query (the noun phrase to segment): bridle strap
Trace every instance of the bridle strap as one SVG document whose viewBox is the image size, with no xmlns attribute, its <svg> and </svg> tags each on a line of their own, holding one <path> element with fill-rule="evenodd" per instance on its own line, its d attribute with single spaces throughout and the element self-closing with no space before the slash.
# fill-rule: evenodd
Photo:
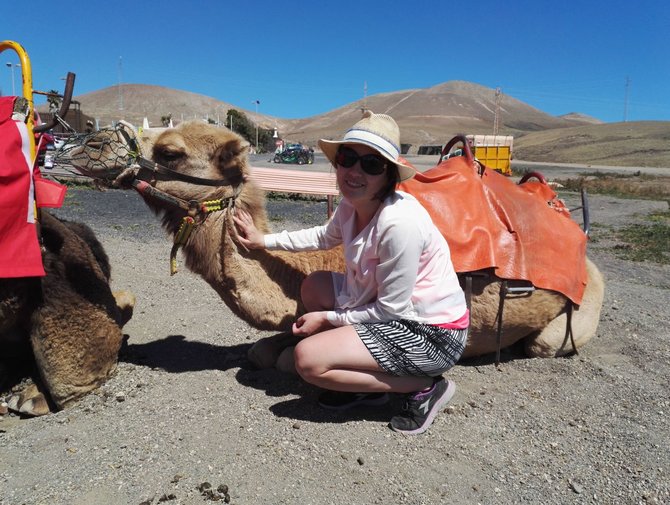
<svg viewBox="0 0 670 505">
<path fill-rule="evenodd" d="M 128 162 L 128 166 L 135 164 L 139 165 L 143 169 L 152 172 L 152 180 L 177 180 L 199 185 L 219 187 L 233 184 L 224 179 L 209 179 L 191 176 L 175 171 L 141 156 L 141 148 L 135 136 L 130 136 L 128 132 L 123 128 L 119 128 L 120 133 L 125 139 L 128 145 L 131 156 Z"/>
<path fill-rule="evenodd" d="M 142 157 L 138 157 L 133 161 L 143 169 L 152 172 L 152 179 L 171 180 L 177 180 L 194 184 L 199 185 L 218 187 L 232 185 L 228 180 L 222 179 L 209 179 L 191 176 L 175 171 L 157 163 Z"/>
<path fill-rule="evenodd" d="M 232 207 L 242 188 L 240 184 L 236 187 L 232 196 L 219 199 L 200 202 L 195 200 L 187 201 L 171 195 L 165 192 L 159 190 L 146 181 L 137 178 L 132 180 L 131 185 L 141 194 L 160 201 L 168 206 L 183 210 L 193 217 L 205 216 L 208 214 L 226 209 Z"/>
</svg>

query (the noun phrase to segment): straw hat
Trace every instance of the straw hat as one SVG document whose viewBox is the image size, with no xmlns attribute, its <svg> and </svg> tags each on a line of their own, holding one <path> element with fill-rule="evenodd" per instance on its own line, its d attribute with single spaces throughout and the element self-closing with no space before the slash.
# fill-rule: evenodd
<svg viewBox="0 0 670 505">
<path fill-rule="evenodd" d="M 318 142 L 319 146 L 331 163 L 335 166 L 335 156 L 340 145 L 347 144 L 360 144 L 368 146 L 374 149 L 382 156 L 395 164 L 398 168 L 400 180 L 408 179 L 414 176 L 416 170 L 409 162 L 400 156 L 400 135 L 398 125 L 390 116 L 383 114 L 376 114 L 366 109 L 362 119 L 352 126 L 345 134 L 341 141 L 333 141 L 322 139 Z"/>
</svg>

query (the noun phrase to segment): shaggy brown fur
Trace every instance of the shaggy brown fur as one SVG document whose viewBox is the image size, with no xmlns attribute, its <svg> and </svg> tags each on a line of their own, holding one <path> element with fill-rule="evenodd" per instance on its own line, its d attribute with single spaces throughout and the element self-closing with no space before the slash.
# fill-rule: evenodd
<svg viewBox="0 0 670 505">
<path fill-rule="evenodd" d="M 209 216 L 197 226 L 183 249 L 188 268 L 200 275 L 216 290 L 233 312 L 258 329 L 288 331 L 291 324 L 303 309 L 299 302 L 299 287 L 306 274 L 318 270 L 342 270 L 343 266 L 340 250 L 303 253 L 291 253 L 271 251 L 246 251 L 232 239 L 235 231 L 229 211 L 225 209 Z M 248 178 L 247 142 L 229 130 L 199 123 L 184 123 L 176 128 L 153 134 L 147 131 L 141 141 L 144 156 L 179 173 L 202 178 L 225 180 L 230 186 L 214 187 L 158 178 L 153 184 L 157 189 L 186 201 L 195 200 L 200 201 L 233 196 L 237 188 L 241 189 L 234 206 L 248 210 L 259 230 L 268 231 L 264 194 Z M 509 296 L 504 308 L 503 348 L 524 338 L 528 340 L 527 351 L 533 356 L 558 356 L 572 351 L 572 345 L 566 337 L 564 324 L 554 324 L 566 310 L 566 297 L 554 292 L 537 290 L 529 294 Z M 473 287 L 471 330 L 465 356 L 475 356 L 495 351 L 500 285 L 499 280 L 490 276 L 475 279 Z M 597 269 L 589 260 L 588 265 L 589 285 L 582 305 L 572 318 L 577 346 L 583 345 L 595 332 L 602 302 L 603 282 Z M 281 335 L 258 342 L 250 353 L 251 359 L 261 366 L 274 364 L 281 349 L 293 341 L 288 335 Z M 176 233 L 186 212 L 177 208 L 166 207 L 161 201 L 145 196 L 146 203 L 162 217 L 163 226 L 172 234 Z M 92 167 L 84 167 L 89 174 Z"/>
<path fill-rule="evenodd" d="M 43 243 L 43 261 L 47 275 L 41 279 L 0 279 L 0 343 L 5 351 L 1 356 L 10 358 L 13 366 L 20 358 L 27 358 L 27 366 L 32 362 L 37 372 L 33 378 L 35 383 L 14 395 L 9 402 L 11 408 L 27 415 L 41 415 L 49 412 L 49 403 L 60 410 L 104 383 L 115 370 L 123 336 L 121 328 L 132 316 L 134 297 L 128 292 L 112 293 L 109 285 L 110 265 L 102 246 L 89 228 L 82 224 L 63 222 L 44 211 L 40 220 Z M 15 371 L 20 379 L 30 371 L 25 369 Z"/>
</svg>

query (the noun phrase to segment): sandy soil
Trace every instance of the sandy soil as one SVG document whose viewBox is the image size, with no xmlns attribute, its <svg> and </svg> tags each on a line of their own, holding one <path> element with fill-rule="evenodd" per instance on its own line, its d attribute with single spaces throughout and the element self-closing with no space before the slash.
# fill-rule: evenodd
<svg viewBox="0 0 670 505">
<path fill-rule="evenodd" d="M 610 229 L 641 220 L 648 212 L 667 209 L 667 203 L 591 196 L 591 218 L 594 224 L 590 254 L 606 278 L 606 296 L 598 334 L 579 355 L 560 359 L 526 359 L 513 349 L 503 352 L 503 361 L 497 368 L 489 357 L 460 363 L 448 375 L 459 387 L 453 400 L 426 434 L 414 438 L 395 434 L 386 425 L 398 403 L 346 413 L 324 412 L 315 405 L 317 389 L 277 372 L 253 370 L 244 357 L 251 342 L 263 335 L 232 315 L 209 286 L 183 268 L 174 278 L 167 273 L 170 243 L 134 192 L 70 190 L 66 206 L 57 214 L 93 225 L 112 260 L 114 289 L 133 289 L 138 299 L 135 315 L 124 331 L 129 335 L 129 348 L 121 355 L 118 372 L 106 385 L 67 410 L 41 418 L 0 417 L 0 504 L 198 504 L 221 499 L 238 504 L 351 504 L 670 503 L 670 346 L 669 267 L 618 260 Z M 275 228 L 291 228 L 324 221 L 326 204 L 283 202 L 270 203 Z M 578 205 L 574 196 L 566 196 L 572 207 Z"/>
</svg>

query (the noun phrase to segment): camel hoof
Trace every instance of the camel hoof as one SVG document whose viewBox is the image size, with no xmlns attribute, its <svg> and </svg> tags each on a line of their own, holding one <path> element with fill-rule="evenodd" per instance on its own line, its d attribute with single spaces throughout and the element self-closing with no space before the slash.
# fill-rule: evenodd
<svg viewBox="0 0 670 505">
<path fill-rule="evenodd" d="M 136 300 L 134 294 L 129 291 L 122 290 L 113 292 L 114 297 L 120 313 L 121 319 L 118 324 L 123 327 L 132 317 Z"/>
<path fill-rule="evenodd" d="M 295 365 L 294 351 L 295 347 L 291 346 L 284 349 L 280 354 L 276 362 L 276 369 L 281 372 L 290 374 L 294 375 L 298 375 Z"/>
<path fill-rule="evenodd" d="M 274 367 L 280 352 L 280 349 L 269 340 L 269 338 L 264 338 L 254 343 L 247 353 L 247 356 L 250 362 L 258 369 L 268 369 Z"/>
<path fill-rule="evenodd" d="M 258 340 L 249 350 L 247 354 L 248 359 L 259 369 L 266 369 L 275 367 L 277 360 L 284 349 L 295 345 L 300 339 L 289 332 L 285 333 L 280 333 Z"/>
<path fill-rule="evenodd" d="M 42 416 L 50 413 L 51 411 L 44 394 L 38 391 L 37 387 L 32 384 L 19 393 L 13 395 L 8 399 L 7 406 L 9 410 L 25 415 L 35 417 Z"/>
</svg>

